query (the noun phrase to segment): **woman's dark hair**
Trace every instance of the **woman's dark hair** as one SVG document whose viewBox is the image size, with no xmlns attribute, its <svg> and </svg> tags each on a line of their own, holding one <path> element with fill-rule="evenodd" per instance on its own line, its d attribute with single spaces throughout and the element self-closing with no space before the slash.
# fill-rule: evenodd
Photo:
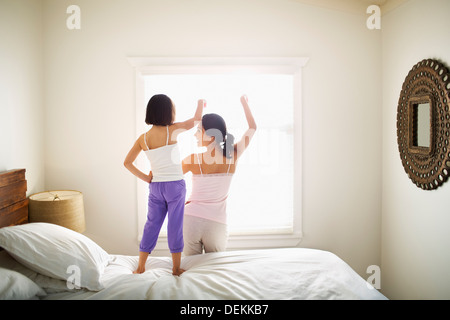
<svg viewBox="0 0 450 320">
<path fill-rule="evenodd" d="M 164 126 L 173 124 L 174 118 L 174 106 L 171 99 L 167 96 L 163 94 L 155 95 L 149 100 L 146 111 L 146 116 L 145 120 L 146 124 L 159 125 Z"/>
<path fill-rule="evenodd" d="M 223 118 L 217 114 L 212 113 L 203 115 L 202 120 L 202 126 L 208 136 L 214 136 L 217 143 L 219 143 L 223 150 L 223 155 L 227 158 L 232 158 L 232 153 L 234 149 L 234 136 L 227 132 L 226 124 Z"/>
</svg>

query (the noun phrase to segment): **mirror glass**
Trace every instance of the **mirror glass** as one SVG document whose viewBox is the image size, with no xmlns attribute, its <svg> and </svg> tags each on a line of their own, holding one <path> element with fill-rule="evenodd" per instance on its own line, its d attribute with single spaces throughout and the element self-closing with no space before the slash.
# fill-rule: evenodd
<svg viewBox="0 0 450 320">
<path fill-rule="evenodd" d="M 419 147 L 423 147 L 430 148 L 430 131 L 431 127 L 430 122 L 431 118 L 430 117 L 430 103 L 423 103 L 421 104 L 413 104 L 413 114 L 414 112 L 413 119 L 414 119 L 413 126 L 413 145 Z"/>
</svg>

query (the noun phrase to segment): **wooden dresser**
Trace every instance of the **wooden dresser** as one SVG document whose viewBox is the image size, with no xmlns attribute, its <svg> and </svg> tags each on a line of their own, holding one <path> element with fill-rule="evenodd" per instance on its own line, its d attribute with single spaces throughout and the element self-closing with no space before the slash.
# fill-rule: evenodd
<svg viewBox="0 0 450 320">
<path fill-rule="evenodd" d="M 23 224 L 28 222 L 28 200 L 26 196 L 27 186 L 27 182 L 25 178 L 25 169 L 18 169 L 16 170 L 12 170 L 0 172 L 0 228 L 13 225 Z"/>
</svg>

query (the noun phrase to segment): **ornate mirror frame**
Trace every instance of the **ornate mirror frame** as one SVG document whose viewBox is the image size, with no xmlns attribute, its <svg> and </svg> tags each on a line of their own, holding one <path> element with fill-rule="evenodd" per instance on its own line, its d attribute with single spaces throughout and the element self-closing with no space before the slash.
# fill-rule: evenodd
<svg viewBox="0 0 450 320">
<path fill-rule="evenodd" d="M 397 134 L 398 146 L 403 167 L 411 180 L 418 187 L 425 190 L 432 190 L 437 188 L 447 181 L 450 173 L 450 73 L 445 65 L 436 60 L 426 59 L 416 64 L 411 70 L 404 81 L 398 104 L 397 115 Z M 421 106 L 429 107 L 425 111 L 425 120 L 419 118 L 419 110 Z M 426 136 L 418 143 L 419 126 Z"/>
</svg>

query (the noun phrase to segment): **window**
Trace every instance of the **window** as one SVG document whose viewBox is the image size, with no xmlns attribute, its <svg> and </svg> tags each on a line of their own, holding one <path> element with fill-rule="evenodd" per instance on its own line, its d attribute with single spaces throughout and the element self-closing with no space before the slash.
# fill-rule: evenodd
<svg viewBox="0 0 450 320">
<path fill-rule="evenodd" d="M 258 124 L 258 130 L 249 147 L 239 161 L 236 173 L 233 179 L 227 204 L 229 235 L 230 233 L 228 248 L 291 246 L 298 244 L 301 238 L 301 75 L 301 67 L 306 63 L 306 59 L 299 58 L 281 59 L 228 59 L 200 58 L 196 59 L 130 58 L 131 63 L 136 67 L 136 123 L 137 135 L 142 134 L 146 129 L 144 118 L 146 105 L 150 97 L 159 93 L 167 94 L 176 104 L 177 121 L 188 119 L 194 114 L 198 99 L 207 99 L 207 107 L 203 113 L 219 113 L 225 120 L 229 130 L 238 140 L 248 127 L 239 99 L 242 94 L 247 94 L 252 112 Z M 146 220 L 148 189 L 144 182 L 138 181 L 138 230 L 140 237 Z M 201 152 L 194 142 L 194 128 L 178 137 L 182 158 L 192 153 Z M 166 226 L 162 227 L 157 249 L 166 249 Z M 142 153 L 137 164 L 142 169 L 149 170 L 148 162 Z M 186 177 L 187 196 L 190 192 L 190 173 Z"/>
</svg>

